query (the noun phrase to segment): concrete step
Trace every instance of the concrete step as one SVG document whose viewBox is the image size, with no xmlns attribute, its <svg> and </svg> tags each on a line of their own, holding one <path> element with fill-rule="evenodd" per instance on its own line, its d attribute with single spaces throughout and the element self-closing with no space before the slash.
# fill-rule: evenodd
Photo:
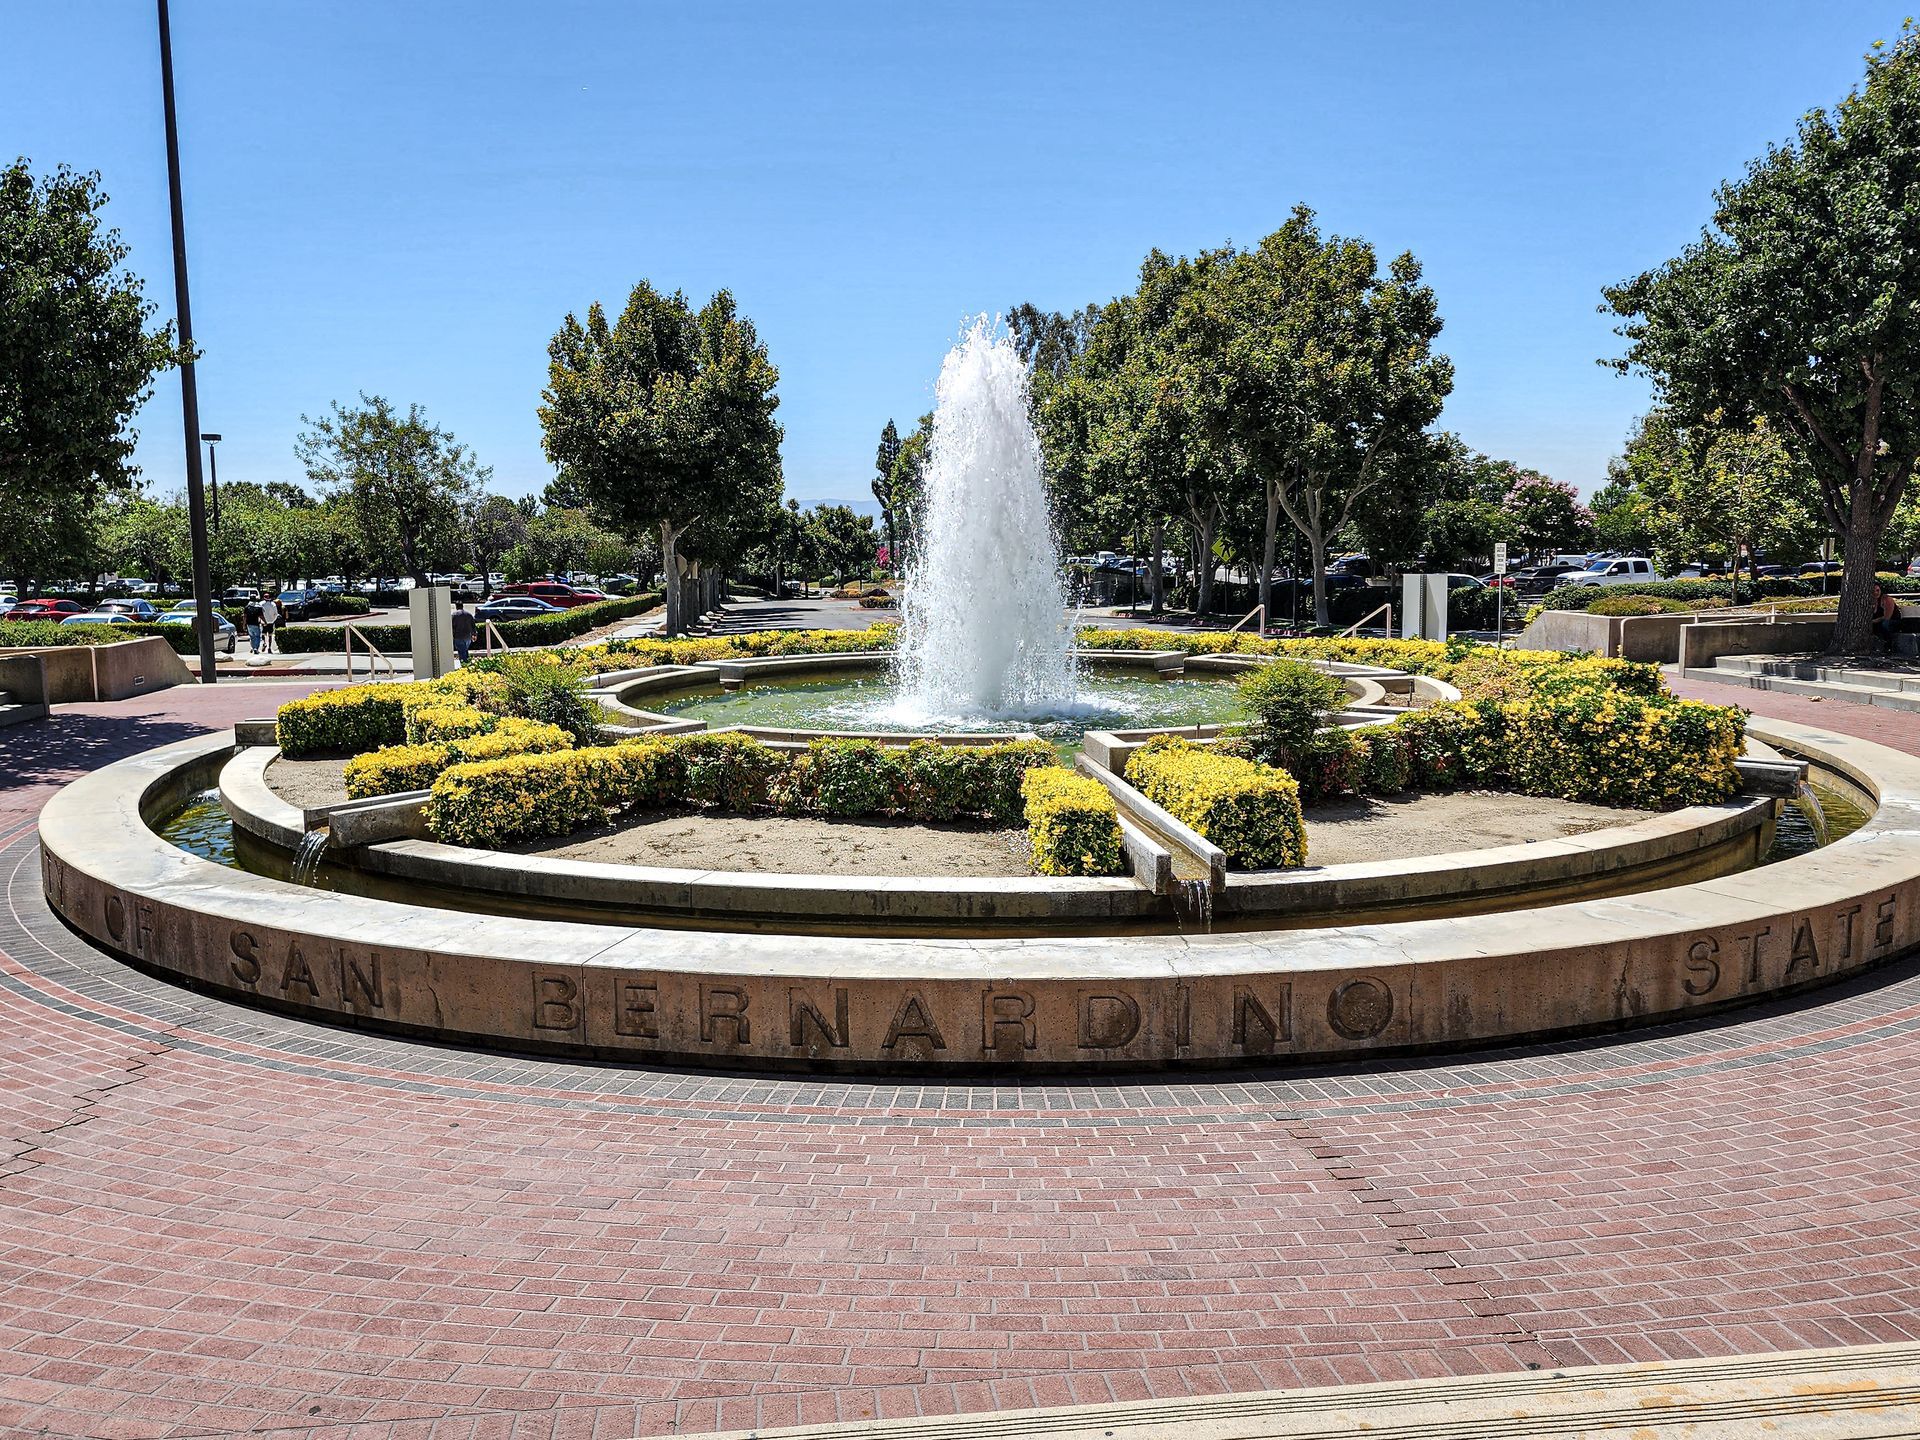
<svg viewBox="0 0 1920 1440">
<path fill-rule="evenodd" d="M 12 701 L 10 697 L 0 694 L 0 728 L 21 724 L 44 718 L 48 715 L 48 708 L 44 705 Z"/>
<path fill-rule="evenodd" d="M 1806 660 L 1787 660 L 1765 656 L 1720 656 L 1715 663 L 1716 668 L 1743 674 L 1769 676 L 1827 683 L 1854 684 L 1920 694 L 1920 676 L 1907 671 L 1885 670 L 1862 666 L 1832 665 Z"/>
<path fill-rule="evenodd" d="M 1491 1437 L 1554 1437 L 1558 1440 L 1747 1440 L 1789 1434 L 1809 1440 L 1883 1440 L 1920 1434 L 1920 1345 L 1898 1344 L 1705 1360 L 1547 1370 L 1510 1374 L 878 1421 L 864 1420 L 714 1434 L 709 1440 L 1093 1440 L 1487 1440 Z"/>
<path fill-rule="evenodd" d="M 1861 684 L 1799 679 L 1711 667 L 1690 667 L 1682 672 L 1684 678 L 1721 684 L 1731 688 L 1744 688 L 1799 695 L 1842 703 L 1868 705 L 1909 712 L 1920 712 L 1920 693 Z"/>
</svg>

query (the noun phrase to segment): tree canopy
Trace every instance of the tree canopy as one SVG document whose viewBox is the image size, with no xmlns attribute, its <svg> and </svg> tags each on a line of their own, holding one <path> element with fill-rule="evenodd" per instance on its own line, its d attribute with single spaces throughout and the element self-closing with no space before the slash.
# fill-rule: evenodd
<svg viewBox="0 0 1920 1440">
<path fill-rule="evenodd" d="M 1834 647 L 1857 651 L 1869 641 L 1871 583 L 1876 553 L 1920 459 L 1920 37 L 1910 24 L 1896 44 L 1875 46 L 1862 84 L 1831 110 L 1816 109 L 1801 119 L 1795 139 L 1770 149 L 1717 191 L 1711 226 L 1681 256 L 1604 292 L 1627 348 L 1614 365 L 1651 376 L 1661 403 L 1689 426 L 1718 413 L 1735 426 L 1762 417 L 1810 465 L 1819 509 L 1843 542 L 1844 577 Z"/>
<path fill-rule="evenodd" d="M 0 575 L 45 577 L 62 569 L 90 570 L 95 511 L 104 495 L 132 485 L 133 415 L 149 394 L 153 375 L 180 360 L 171 325 L 147 328 L 153 313 L 138 279 L 121 268 L 129 250 L 99 214 L 107 199 L 96 176 L 62 168 L 37 181 L 23 157 L 0 171 L 0 515 Z"/>
<path fill-rule="evenodd" d="M 707 545 L 748 543 L 742 514 L 766 521 L 781 492 L 780 427 L 775 418 L 777 373 L 750 320 L 738 314 L 731 294 L 721 290 L 696 314 L 680 291 L 666 294 L 644 281 L 635 286 L 620 317 L 611 324 L 598 302 L 590 306 L 584 323 L 569 313 L 549 346 L 549 380 L 539 412 L 546 450 L 569 494 L 587 502 L 615 529 L 631 534 L 657 529 L 667 580 L 667 624 L 671 631 L 684 630 L 686 602 L 677 571 L 682 541 L 694 527 L 705 527 Z"/>
</svg>

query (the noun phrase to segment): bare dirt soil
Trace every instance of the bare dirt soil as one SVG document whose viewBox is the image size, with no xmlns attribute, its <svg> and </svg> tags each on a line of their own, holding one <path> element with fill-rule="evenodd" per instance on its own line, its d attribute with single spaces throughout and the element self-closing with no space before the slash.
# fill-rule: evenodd
<svg viewBox="0 0 1920 1440">
<path fill-rule="evenodd" d="M 1650 812 L 1493 792 L 1451 792 L 1367 800 L 1348 797 L 1307 807 L 1309 862 L 1315 866 L 1405 858 L 1567 837 L 1648 818 Z"/>
<path fill-rule="evenodd" d="M 265 781 L 271 791 L 289 804 L 307 809 L 342 803 L 348 799 L 342 778 L 347 756 L 322 756 L 296 760 L 279 757 L 270 763 L 265 773 Z"/>
</svg>

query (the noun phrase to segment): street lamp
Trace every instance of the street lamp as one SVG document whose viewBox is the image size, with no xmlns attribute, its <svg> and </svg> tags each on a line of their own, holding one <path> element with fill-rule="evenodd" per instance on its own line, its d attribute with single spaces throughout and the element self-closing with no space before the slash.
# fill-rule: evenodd
<svg viewBox="0 0 1920 1440">
<path fill-rule="evenodd" d="M 195 377 L 173 79 L 168 0 L 157 0 L 158 22 L 177 318 L 182 352 L 181 388 L 197 637 L 203 684 L 216 682 L 209 546 L 198 442 L 197 386 Z"/>
<path fill-rule="evenodd" d="M 199 438 L 208 446 L 210 523 L 213 531 L 217 532 L 220 524 L 219 499 L 217 476 L 217 461 L 215 447 L 223 437 L 219 434 L 202 433 Z"/>
</svg>

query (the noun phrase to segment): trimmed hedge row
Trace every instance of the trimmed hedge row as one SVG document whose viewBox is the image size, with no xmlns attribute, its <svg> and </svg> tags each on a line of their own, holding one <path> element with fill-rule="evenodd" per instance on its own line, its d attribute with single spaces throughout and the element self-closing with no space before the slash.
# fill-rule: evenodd
<svg viewBox="0 0 1920 1440">
<path fill-rule="evenodd" d="M 517 649 L 557 644 L 618 620 L 647 612 L 662 601 L 658 594 L 644 594 L 576 607 L 553 614 L 494 623 L 506 642 Z M 282 625 L 275 633 L 275 647 L 286 654 L 336 653 L 345 649 L 346 633 L 344 626 Z M 402 624 L 358 625 L 356 629 L 382 651 L 400 653 L 411 649 L 411 626 Z"/>
<path fill-rule="evenodd" d="M 1756 580 L 1693 578 L 1587 586 L 1558 586 L 1536 602 L 1538 609 L 1576 611 L 1591 610 L 1597 602 L 1607 597 L 1646 596 L 1689 604 L 1712 602 L 1722 605 L 1745 604 L 1769 598 L 1838 597 L 1839 577 L 1831 577 L 1825 582 L 1786 577 L 1762 577 Z M 1890 572 L 1876 572 L 1875 579 L 1890 590 L 1914 586 L 1919 583 Z"/>
<path fill-rule="evenodd" d="M 1125 776 L 1144 795 L 1226 852 L 1229 862 L 1240 868 L 1294 867 L 1306 863 L 1307 841 L 1298 782 L 1284 771 L 1171 736 L 1159 736 L 1147 742 L 1128 759 Z"/>
<path fill-rule="evenodd" d="M 277 740 L 282 753 L 290 759 L 323 752 L 358 754 L 408 742 L 408 712 L 451 705 L 498 709 L 505 701 L 506 683 L 501 677 L 467 668 L 431 681 L 364 684 L 317 693 L 282 705 L 277 713 Z"/>
<path fill-rule="evenodd" d="M 514 755 L 552 752 L 573 748 L 573 737 L 562 728 L 542 722 L 508 717 L 459 738 L 437 743 L 412 743 L 390 746 L 351 758 L 344 768 L 345 788 L 350 799 L 362 799 L 428 788 L 443 771 L 455 764 L 492 760 Z"/>
<path fill-rule="evenodd" d="M 1059 766 L 1030 769 L 1021 781 L 1031 861 L 1039 873 L 1055 876 L 1096 876 L 1119 873 L 1122 869 L 1122 846 L 1116 803 L 1111 792 L 1099 781 Z"/>
<path fill-rule="evenodd" d="M 91 625 L 66 626 L 58 622 L 24 621 L 20 622 L 0 622 L 0 648 L 52 648 L 72 646 L 95 646 L 123 642 L 130 638 L 129 631 L 144 631 L 150 627 Z"/>
<path fill-rule="evenodd" d="M 729 810 L 768 809 L 780 814 L 899 815 L 926 822 L 971 816 L 1002 824 L 1026 818 L 1035 865 L 1047 874 L 1113 874 L 1123 869 L 1117 814 L 1110 795 L 1094 780 L 1064 787 L 1036 775 L 1072 777 L 1043 740 L 966 747 L 924 742 L 890 748 L 868 740 L 820 740 L 803 752 L 787 752 L 733 731 L 635 739 L 618 744 L 451 764 L 434 779 L 426 816 L 430 832 L 447 843 L 491 847 L 535 836 L 563 835 L 620 811 L 690 804 Z"/>
</svg>

